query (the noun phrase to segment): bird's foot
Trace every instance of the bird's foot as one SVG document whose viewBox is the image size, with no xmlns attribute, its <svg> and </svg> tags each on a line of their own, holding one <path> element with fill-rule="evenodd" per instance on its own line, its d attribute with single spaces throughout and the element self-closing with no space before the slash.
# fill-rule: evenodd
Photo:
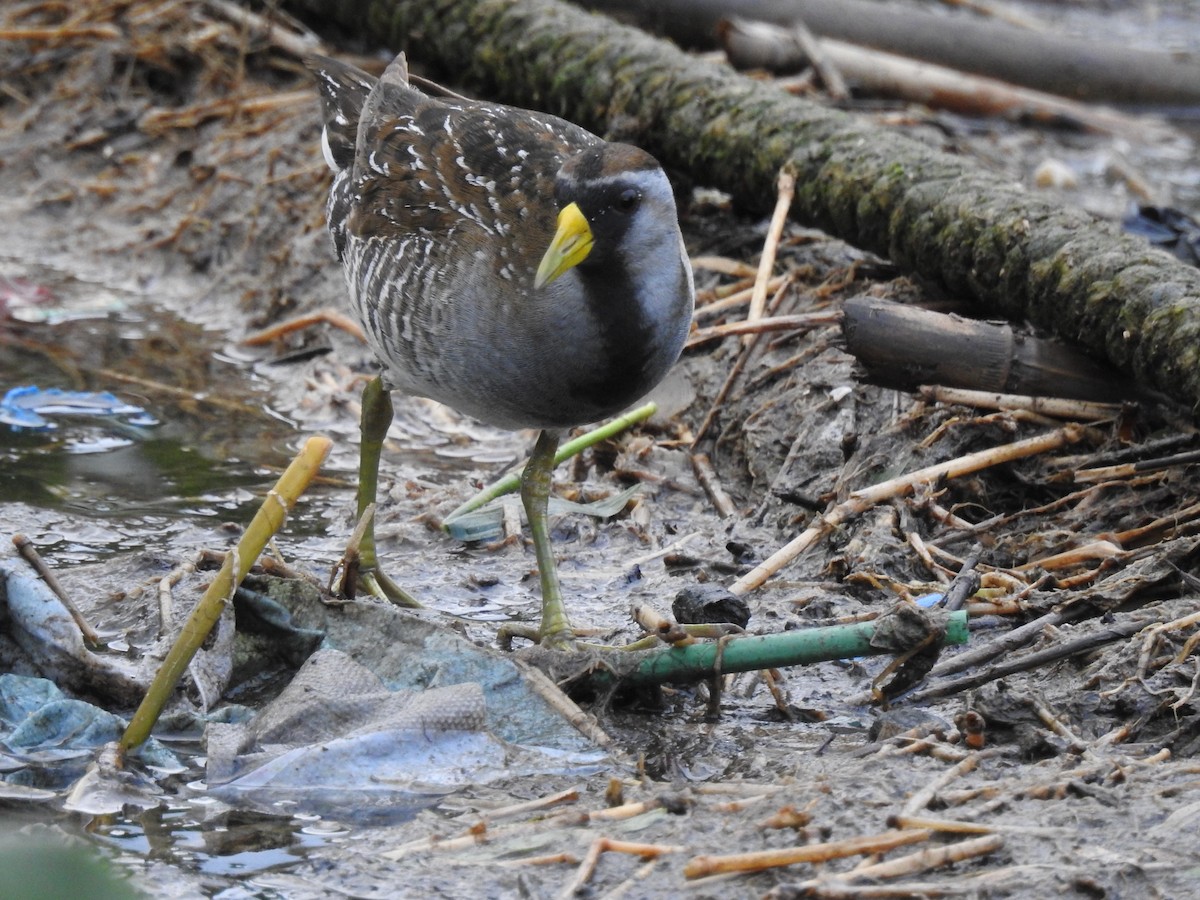
<svg viewBox="0 0 1200 900">
<path fill-rule="evenodd" d="M 509 651 L 513 650 L 513 640 L 518 637 L 546 649 L 572 651 L 579 649 L 577 639 L 594 637 L 604 632 L 598 628 L 576 628 L 569 626 L 564 629 L 549 631 L 542 627 L 536 627 L 510 623 L 501 626 L 497 632 L 497 644 L 502 650 Z"/>
<path fill-rule="evenodd" d="M 424 606 L 379 568 L 367 570 L 361 567 L 359 560 L 348 551 L 337 564 L 331 573 L 329 589 L 335 596 L 350 600 L 361 594 L 367 595 L 408 608 L 420 608 Z"/>
<path fill-rule="evenodd" d="M 358 578 L 358 586 L 366 593 L 378 599 L 386 600 L 399 606 L 414 609 L 424 607 L 421 603 L 380 569 L 377 568 L 368 572 L 360 572 Z"/>
<path fill-rule="evenodd" d="M 421 608 L 422 604 L 386 574 L 379 566 L 375 557 L 372 525 L 374 513 L 374 504 L 370 504 L 351 535 L 342 557 L 330 574 L 329 591 L 342 598 L 351 599 L 361 593 L 408 608 Z M 368 549 L 364 553 L 364 543 Z"/>
</svg>

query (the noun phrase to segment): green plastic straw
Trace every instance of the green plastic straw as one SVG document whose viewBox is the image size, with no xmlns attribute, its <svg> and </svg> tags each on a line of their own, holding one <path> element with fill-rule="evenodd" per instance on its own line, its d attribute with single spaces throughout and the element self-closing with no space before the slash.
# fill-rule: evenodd
<svg viewBox="0 0 1200 900">
<path fill-rule="evenodd" d="M 626 685 L 643 685 L 673 682 L 694 682 L 716 675 L 889 653 L 895 651 L 874 647 L 870 643 L 875 631 L 875 621 L 799 630 L 766 635 L 733 638 L 720 645 L 716 642 L 704 642 L 649 651 L 636 670 L 618 675 L 598 669 L 592 676 L 593 682 L 602 683 L 616 679 Z M 943 646 L 966 644 L 968 639 L 967 612 L 962 610 L 947 614 Z"/>
</svg>

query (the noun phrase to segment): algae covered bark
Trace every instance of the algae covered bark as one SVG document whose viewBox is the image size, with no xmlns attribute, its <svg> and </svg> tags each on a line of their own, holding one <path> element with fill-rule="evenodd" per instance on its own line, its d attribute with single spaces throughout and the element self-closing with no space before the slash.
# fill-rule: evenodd
<svg viewBox="0 0 1200 900">
<path fill-rule="evenodd" d="M 1188 407 L 1200 406 L 1200 273 L 1085 213 L 1045 201 L 961 158 L 782 92 L 686 54 L 669 43 L 552 0 L 293 0 L 294 5 L 332 20 L 392 50 L 406 50 L 468 88 L 509 103 L 548 110 L 611 137 L 635 141 L 658 156 L 665 166 L 732 193 L 744 207 L 766 210 L 773 201 L 778 170 L 791 165 L 798 182 L 793 216 L 859 247 L 880 253 L 951 292 L 973 298 L 985 313 L 1029 320 L 1087 347 Z"/>
</svg>

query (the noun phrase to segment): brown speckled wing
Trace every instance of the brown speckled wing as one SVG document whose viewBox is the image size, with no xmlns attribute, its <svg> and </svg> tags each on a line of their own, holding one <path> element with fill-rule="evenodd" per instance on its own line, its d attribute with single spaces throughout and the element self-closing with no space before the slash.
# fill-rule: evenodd
<svg viewBox="0 0 1200 900">
<path fill-rule="evenodd" d="M 600 140 L 585 130 L 557 118 L 484 103 L 430 98 L 412 88 L 383 84 L 387 96 L 379 107 L 379 115 L 362 124 L 354 169 L 355 204 L 346 227 L 355 237 L 398 237 L 415 233 L 445 235 L 461 227 L 502 240 L 514 226 L 534 216 L 541 222 L 536 231 L 552 230 L 557 208 L 554 199 L 554 177 L 567 156 Z M 529 246 L 534 268 L 545 246 Z"/>
</svg>

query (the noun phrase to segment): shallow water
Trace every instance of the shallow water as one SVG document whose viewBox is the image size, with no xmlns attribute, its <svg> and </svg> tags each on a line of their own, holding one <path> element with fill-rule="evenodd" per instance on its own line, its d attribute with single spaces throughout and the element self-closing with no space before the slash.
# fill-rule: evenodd
<svg viewBox="0 0 1200 900">
<path fill-rule="evenodd" d="M 131 424 L 122 416 L 48 416 L 52 429 L 32 430 L 0 425 L 0 494 L 11 529 L 26 533 L 52 565 L 98 561 L 114 553 L 160 546 L 161 539 L 226 522 L 245 523 L 257 505 L 255 495 L 268 487 L 298 435 L 295 428 L 271 408 L 266 384 L 251 378 L 245 367 L 222 358 L 216 337 L 163 311 L 129 305 L 118 312 L 53 323 L 1 323 L 0 392 L 26 385 L 75 391 L 110 391 L 123 401 L 142 407 L 156 424 Z"/>
</svg>

